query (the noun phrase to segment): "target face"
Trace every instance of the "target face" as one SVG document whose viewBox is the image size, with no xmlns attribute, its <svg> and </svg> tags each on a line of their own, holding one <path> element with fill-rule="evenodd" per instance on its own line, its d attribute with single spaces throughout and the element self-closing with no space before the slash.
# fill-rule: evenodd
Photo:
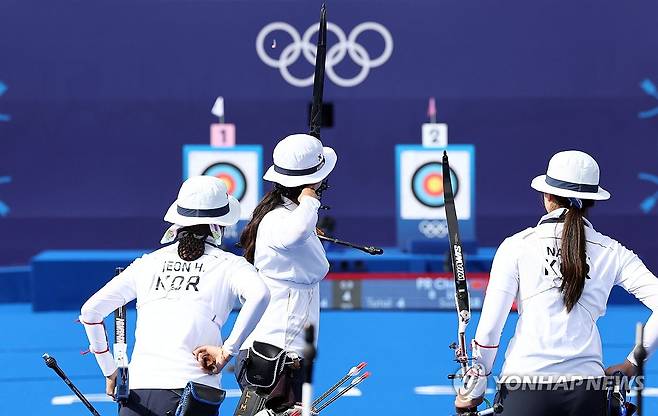
<svg viewBox="0 0 658 416">
<path fill-rule="evenodd" d="M 240 168 L 233 164 L 226 162 L 219 162 L 210 166 L 203 171 L 203 175 L 213 176 L 225 182 L 229 194 L 233 196 L 241 202 L 247 191 L 247 181 L 245 175 Z"/>
<path fill-rule="evenodd" d="M 441 220 L 445 219 L 442 157 L 444 152 L 440 149 L 409 145 L 398 145 L 396 149 L 397 159 L 396 168 L 398 177 L 397 181 L 398 213 L 400 220 Z M 448 146 L 450 161 L 450 171 L 456 210 L 460 221 L 471 220 L 474 183 L 474 163 L 473 148 L 466 145 Z"/>
<path fill-rule="evenodd" d="M 262 195 L 262 146 L 244 145 L 229 147 L 217 147 L 202 145 L 184 145 L 183 150 L 183 180 L 192 176 L 205 175 L 213 176 L 225 182 L 228 193 L 240 201 L 241 209 L 240 220 L 249 220 Z"/>
<path fill-rule="evenodd" d="M 437 162 L 429 162 L 420 166 L 413 174 L 411 181 L 411 190 L 414 197 L 422 204 L 427 207 L 434 208 L 442 207 L 445 203 L 444 196 L 443 173 L 442 164 Z M 452 168 L 450 168 L 451 180 L 453 191 L 453 195 L 457 197 L 459 190 L 459 184 L 457 176 Z"/>
</svg>

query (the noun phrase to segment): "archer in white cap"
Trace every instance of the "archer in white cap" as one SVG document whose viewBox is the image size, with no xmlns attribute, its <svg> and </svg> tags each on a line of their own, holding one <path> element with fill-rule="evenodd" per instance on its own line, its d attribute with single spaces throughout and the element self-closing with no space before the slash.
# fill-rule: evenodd
<svg viewBox="0 0 658 416">
<path fill-rule="evenodd" d="M 547 212 L 536 225 L 504 240 L 495 256 L 481 316 L 472 346 L 480 377 L 469 391 L 461 390 L 454 404 L 460 410 L 479 404 L 486 388 L 486 377 L 491 371 L 498 350 L 501 333 L 512 304 L 516 300 L 519 313 L 515 334 L 507 347 L 499 388 L 505 416 L 530 415 L 606 415 L 606 384 L 599 382 L 618 369 L 630 377 L 636 372 L 636 363 L 632 350 L 624 363 L 606 369 L 603 363 L 601 341 L 596 322 L 605 312 L 608 298 L 614 284 L 621 286 L 655 312 L 646 324 L 644 344 L 650 354 L 658 345 L 658 280 L 634 253 L 615 240 L 595 230 L 593 224 L 585 218 L 595 201 L 610 199 L 610 193 L 599 185 L 599 165 L 590 155 L 579 151 L 559 152 L 551 158 L 546 174 L 535 178 L 530 186 L 543 194 L 544 205 Z"/>
<path fill-rule="evenodd" d="M 221 385 L 219 372 L 239 349 L 262 315 L 269 301 L 269 293 L 253 266 L 243 258 L 224 251 L 219 248 L 224 227 L 236 224 L 240 215 L 240 203 L 228 194 L 224 182 L 212 176 L 198 176 L 187 179 L 181 186 L 178 196 L 163 218 L 173 224 L 164 235 L 161 243 L 171 243 L 163 248 L 139 258 L 92 296 L 82 307 L 80 319 L 83 323 L 89 339 L 90 347 L 107 379 L 107 394 L 113 394 L 117 368 L 109 350 L 103 319 L 117 308 L 137 298 L 137 321 L 136 340 L 129 368 L 130 398 L 120 409 L 120 416 L 173 413 L 176 409 L 181 391 L 189 381 L 217 388 Z M 230 334 L 223 344 L 220 332 L 237 297 L 244 303 Z M 203 370 L 201 363 L 210 355 L 215 357 L 212 371 Z"/>
<path fill-rule="evenodd" d="M 240 375 L 248 349 L 257 341 L 303 356 L 304 342 L 304 328 L 310 324 L 317 330 L 319 322 L 319 282 L 328 274 L 329 266 L 324 249 L 316 234 L 316 227 L 320 202 L 316 192 L 336 165 L 337 157 L 333 149 L 323 146 L 320 140 L 307 134 L 295 134 L 285 138 L 276 145 L 273 154 L 273 164 L 264 175 L 264 179 L 274 183 L 274 187 L 263 199 L 255 209 L 251 220 L 242 233 L 240 242 L 247 260 L 255 265 L 270 290 L 271 298 L 269 306 L 255 329 L 243 344 L 236 365 L 236 374 L 241 387 L 247 383 Z M 301 401 L 301 371 L 292 381 L 294 394 L 297 401 Z"/>
</svg>

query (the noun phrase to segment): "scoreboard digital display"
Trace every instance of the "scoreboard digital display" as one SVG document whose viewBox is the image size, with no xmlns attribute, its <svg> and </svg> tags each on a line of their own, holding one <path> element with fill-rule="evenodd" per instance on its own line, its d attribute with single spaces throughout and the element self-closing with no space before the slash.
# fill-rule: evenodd
<svg viewBox="0 0 658 416">
<path fill-rule="evenodd" d="M 453 310 L 455 306 L 454 296 L 455 292 L 453 276 L 448 273 L 374 273 L 330 273 L 321 283 L 320 295 L 322 308 L 327 309 L 358 310 L 403 310 L 407 309 L 428 310 Z M 468 277 L 469 290 L 472 310 L 481 310 L 489 277 L 488 273 L 470 273 Z"/>
</svg>

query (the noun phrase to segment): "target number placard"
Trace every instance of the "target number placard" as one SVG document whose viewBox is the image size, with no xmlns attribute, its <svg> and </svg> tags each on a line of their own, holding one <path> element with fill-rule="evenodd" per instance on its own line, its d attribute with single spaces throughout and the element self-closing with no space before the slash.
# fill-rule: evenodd
<svg viewBox="0 0 658 416">
<path fill-rule="evenodd" d="M 220 147 L 231 147 L 235 146 L 236 140 L 236 128 L 234 124 L 226 123 L 215 123 L 210 125 L 210 142 L 211 146 Z"/>
<path fill-rule="evenodd" d="M 241 207 L 241 220 L 248 220 L 262 195 L 262 147 L 254 145 L 246 146 L 236 146 L 228 148 L 222 148 L 200 145 L 184 145 L 183 150 L 183 180 L 191 176 L 204 175 L 214 176 L 224 181 L 230 194 L 240 201 Z"/>
<path fill-rule="evenodd" d="M 422 126 L 422 145 L 425 147 L 446 147 L 448 143 L 448 128 L 447 124 L 443 123 L 424 123 Z"/>
</svg>

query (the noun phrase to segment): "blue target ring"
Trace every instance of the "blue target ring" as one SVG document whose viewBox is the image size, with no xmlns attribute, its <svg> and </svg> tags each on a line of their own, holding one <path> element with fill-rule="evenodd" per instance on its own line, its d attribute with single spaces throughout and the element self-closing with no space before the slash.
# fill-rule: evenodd
<svg viewBox="0 0 658 416">
<path fill-rule="evenodd" d="M 241 201 L 245 194 L 247 189 L 247 183 L 245 175 L 240 168 L 233 164 L 226 162 L 220 162 L 212 165 L 205 169 L 205 171 L 201 174 L 216 177 L 226 182 L 228 193 L 240 201 Z"/>
<path fill-rule="evenodd" d="M 422 204 L 428 207 L 435 208 L 441 207 L 445 204 L 443 188 L 443 175 L 442 164 L 438 162 L 429 162 L 420 166 L 414 173 L 412 177 L 411 184 L 412 192 L 415 198 Z M 459 190 L 459 182 L 456 174 L 452 168 L 450 168 L 451 177 L 451 181 L 453 189 L 453 194 L 456 198 Z"/>
</svg>

